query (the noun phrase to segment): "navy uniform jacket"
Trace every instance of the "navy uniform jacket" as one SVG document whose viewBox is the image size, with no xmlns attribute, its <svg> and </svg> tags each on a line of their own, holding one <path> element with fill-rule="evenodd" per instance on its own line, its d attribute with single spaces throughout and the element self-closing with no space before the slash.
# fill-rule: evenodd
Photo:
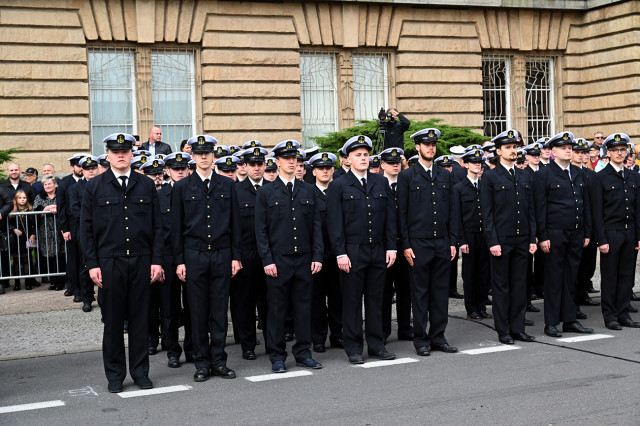
<svg viewBox="0 0 640 426">
<path fill-rule="evenodd" d="M 66 198 L 68 202 L 69 208 L 67 212 L 68 221 L 70 230 L 75 231 L 77 230 L 79 225 L 81 212 L 81 206 L 83 195 L 86 185 L 89 182 L 85 179 L 82 179 L 75 184 L 69 187 L 66 194 Z"/>
<path fill-rule="evenodd" d="M 529 173 L 532 179 L 533 179 L 536 173 L 544 168 L 540 166 L 536 172 L 530 165 L 527 165 L 524 170 Z"/>
<path fill-rule="evenodd" d="M 127 185 L 126 195 L 121 186 L 121 181 L 116 178 L 112 170 L 108 170 L 87 182 L 82 201 L 79 237 L 82 243 L 84 261 L 88 269 L 100 267 L 100 258 L 135 256 L 149 256 L 153 265 L 160 265 L 162 261 L 162 229 L 160 225 L 159 204 L 153 180 L 132 170 Z"/>
<path fill-rule="evenodd" d="M 330 183 L 327 195 L 327 221 L 330 226 L 328 231 L 332 249 L 336 256 L 347 254 L 346 245 L 382 244 L 386 251 L 396 250 L 397 220 L 395 201 L 388 196 L 387 191 L 388 181 L 384 176 L 367 172 L 367 189 L 366 193 L 358 177 L 351 171 L 340 178 Z"/>
<path fill-rule="evenodd" d="M 173 186 L 170 184 L 165 184 L 158 191 L 158 196 L 163 239 L 163 256 L 172 256 L 173 254 L 171 243 L 172 211 L 172 202 Z"/>
<path fill-rule="evenodd" d="M 322 239 L 322 234 L 320 213 L 316 204 L 316 199 L 313 186 L 302 181 L 294 180 L 293 197 L 279 176 L 272 183 L 264 187 L 257 193 L 255 215 L 255 230 L 258 252 L 264 266 L 274 264 L 273 255 L 285 255 L 311 253 L 313 262 L 322 262 L 324 247 Z"/>
<path fill-rule="evenodd" d="M 241 233 L 241 251 L 249 250 L 256 251 L 257 249 L 255 226 L 255 217 L 256 197 L 257 193 L 252 180 L 248 177 L 242 181 L 235 184 L 238 198 Z M 263 179 L 263 187 L 271 183 Z M 262 191 L 262 187 L 259 189 Z"/>
<path fill-rule="evenodd" d="M 173 213 L 172 224 L 173 252 L 177 265 L 184 264 L 184 248 L 203 251 L 210 251 L 230 248 L 232 252 L 232 260 L 241 260 L 239 247 L 240 225 L 237 196 L 234 181 L 226 177 L 213 173 L 208 189 L 198 173 L 194 173 L 175 183 L 173 187 L 172 204 Z"/>
<path fill-rule="evenodd" d="M 333 180 L 337 179 L 337 178 L 345 175 L 346 173 L 346 172 L 342 166 L 340 166 L 334 171 L 333 176 Z"/>
<path fill-rule="evenodd" d="M 466 178 L 467 178 L 467 168 L 461 165 L 461 164 L 454 160 L 452 168 L 452 172 L 455 181 L 454 184 L 461 181 Z"/>
<path fill-rule="evenodd" d="M 624 170 L 624 179 L 618 175 L 611 164 L 607 164 L 607 166 L 599 172 L 594 174 L 589 187 L 592 212 L 593 235 L 598 245 L 608 244 L 607 230 L 635 230 L 635 241 L 640 241 L 640 215 L 636 213 L 640 212 L 640 198 L 637 194 L 639 185 L 638 174 L 629 170 Z"/>
<path fill-rule="evenodd" d="M 467 176 L 453 186 L 454 211 L 456 215 L 456 221 L 458 224 L 458 229 L 457 242 L 461 245 L 468 245 L 469 241 L 473 241 L 471 234 L 483 231 L 482 213 L 480 203 L 479 188 L 476 190 Z"/>
<path fill-rule="evenodd" d="M 547 229 L 564 230 L 584 230 L 584 238 L 591 238 L 591 217 L 588 188 L 584 175 L 577 166 L 570 165 L 570 172 L 573 183 L 556 162 L 552 162 L 549 166 L 542 169 L 537 173 L 533 186 L 533 193 L 536 216 L 536 227 L 539 241 L 549 240 Z"/>
<path fill-rule="evenodd" d="M 427 176 L 427 172 L 422 165 L 417 162 L 413 166 L 401 172 L 398 177 L 398 209 L 401 245 L 403 249 L 411 248 L 410 239 L 449 238 L 449 245 L 456 245 L 457 226 L 453 206 L 453 200 L 451 195 L 453 178 L 450 172 L 434 165 L 432 169 L 432 176 L 431 181 Z"/>
<path fill-rule="evenodd" d="M 483 173 L 480 186 L 480 195 L 485 236 L 489 247 L 500 245 L 503 237 L 528 236 L 530 244 L 536 244 L 536 232 L 535 213 L 533 204 L 532 185 L 532 179 L 530 174 L 514 166 L 516 183 L 503 165 L 499 163 L 494 169 L 488 170 Z"/>
<path fill-rule="evenodd" d="M 334 256 L 331 247 L 328 230 L 327 199 L 327 195 L 322 191 L 314 184 L 314 190 L 316 198 L 317 207 L 320 213 L 324 250 L 324 258 L 328 259 Z"/>
<path fill-rule="evenodd" d="M 62 232 L 70 232 L 71 228 L 70 229 L 69 217 L 70 201 L 68 196 L 71 186 L 77 183 L 72 174 L 66 176 L 59 182 L 56 197 L 57 211 L 58 229 Z"/>
</svg>

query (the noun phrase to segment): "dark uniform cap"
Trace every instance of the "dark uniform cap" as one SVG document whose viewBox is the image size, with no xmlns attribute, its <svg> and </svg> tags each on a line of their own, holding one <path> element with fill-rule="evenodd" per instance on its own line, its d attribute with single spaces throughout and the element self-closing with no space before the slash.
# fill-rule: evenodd
<svg viewBox="0 0 640 426">
<path fill-rule="evenodd" d="M 440 137 L 441 133 L 438 129 L 434 128 L 426 128 L 428 129 L 421 130 L 415 133 L 410 136 L 416 144 L 434 142 L 438 142 Z"/>
<path fill-rule="evenodd" d="M 302 149 L 298 149 L 298 151 L 296 157 L 298 161 L 303 161 L 303 163 L 306 159 L 306 152 L 303 150 Z"/>
<path fill-rule="evenodd" d="M 494 159 L 495 158 L 495 154 L 493 153 L 489 153 L 485 158 L 485 160 L 490 161 Z"/>
<path fill-rule="evenodd" d="M 591 145 L 590 143 L 583 138 L 576 138 L 574 141 L 573 150 L 575 151 L 579 151 L 588 152 Z"/>
<path fill-rule="evenodd" d="M 148 157 L 151 157 L 151 152 L 147 150 L 139 149 L 141 150 L 137 150 L 133 151 L 133 155 L 136 156 L 144 155 Z"/>
<path fill-rule="evenodd" d="M 540 144 L 542 147 L 543 148 L 549 148 L 548 143 L 550 139 L 549 137 L 542 137 L 537 140 L 536 143 Z"/>
<path fill-rule="evenodd" d="M 414 155 L 408 159 L 408 163 L 411 165 L 415 164 L 419 159 L 419 155 Z"/>
<path fill-rule="evenodd" d="M 347 140 L 341 149 L 348 156 L 349 153 L 355 149 L 364 147 L 369 151 L 372 147 L 372 142 L 370 138 L 364 135 L 357 135 Z"/>
<path fill-rule="evenodd" d="M 104 138 L 103 143 L 106 143 L 106 148 L 109 150 L 132 150 L 133 145 L 136 143 L 136 139 L 132 135 L 125 133 L 114 133 Z"/>
<path fill-rule="evenodd" d="M 192 157 L 188 154 L 183 152 L 175 152 L 165 156 L 164 161 L 166 166 L 173 169 L 187 168 Z"/>
<path fill-rule="evenodd" d="M 483 146 L 482 147 L 481 149 L 486 152 L 494 152 L 495 150 L 495 144 L 492 142 L 489 143 Z"/>
<path fill-rule="evenodd" d="M 277 170 L 277 166 L 273 158 L 267 158 L 266 161 L 266 167 L 265 171 L 273 171 Z"/>
<path fill-rule="evenodd" d="M 87 156 L 80 160 L 79 165 L 80 166 L 84 169 L 88 169 L 90 168 L 97 167 L 99 163 L 99 161 L 98 157 L 92 156 Z"/>
<path fill-rule="evenodd" d="M 465 153 L 478 149 L 482 150 L 483 149 L 481 145 L 475 144 L 474 144 L 467 146 L 465 149 Z"/>
<path fill-rule="evenodd" d="M 239 146 L 235 145 L 231 145 L 229 148 L 232 155 L 236 153 L 241 151 L 242 150 Z"/>
<path fill-rule="evenodd" d="M 153 158 L 155 159 L 164 160 L 164 158 L 167 156 L 163 154 L 156 154 Z"/>
<path fill-rule="evenodd" d="M 240 157 L 243 162 L 247 163 L 252 162 L 263 163 L 265 162 L 265 158 L 268 153 L 267 149 L 257 145 L 255 147 L 251 147 L 246 149 L 240 153 Z"/>
<path fill-rule="evenodd" d="M 196 170 L 197 166 L 196 162 L 193 159 L 188 162 L 188 166 L 189 170 Z"/>
<path fill-rule="evenodd" d="M 444 167 L 453 167 L 454 157 L 450 155 L 442 155 L 434 160 L 434 162 L 437 166 Z"/>
<path fill-rule="evenodd" d="M 38 176 L 38 170 L 32 167 L 25 169 L 25 174 L 29 174 L 33 175 Z"/>
<path fill-rule="evenodd" d="M 192 153 L 207 152 L 214 152 L 214 146 L 218 143 L 217 139 L 207 135 L 196 135 L 188 140 L 186 143 L 192 147 Z"/>
<path fill-rule="evenodd" d="M 247 148 L 261 147 L 263 146 L 262 143 L 256 140 L 251 140 L 246 142 L 242 145 L 242 149 L 245 150 L 249 149 Z"/>
<path fill-rule="evenodd" d="M 517 152 L 516 163 L 519 164 L 524 164 L 526 160 L 525 153 L 525 151 L 523 150 L 518 150 Z"/>
<path fill-rule="evenodd" d="M 217 145 L 213 150 L 215 158 L 221 158 L 227 156 L 232 155 L 231 150 L 228 146 L 222 145 Z"/>
<path fill-rule="evenodd" d="M 542 144 L 536 142 L 531 144 L 524 147 L 525 155 L 539 156 L 541 153 L 542 148 Z"/>
<path fill-rule="evenodd" d="M 393 147 L 383 150 L 380 154 L 380 158 L 382 162 L 389 163 L 402 163 L 402 155 L 404 155 L 404 151 L 399 148 Z"/>
<path fill-rule="evenodd" d="M 237 164 L 239 161 L 237 157 L 233 156 L 226 156 L 219 159 L 214 163 L 219 171 L 227 171 L 225 172 L 237 170 L 238 167 Z"/>
<path fill-rule="evenodd" d="M 107 159 L 107 154 L 103 154 L 97 157 L 98 159 L 99 165 L 103 167 L 110 167 L 110 163 Z"/>
<path fill-rule="evenodd" d="M 338 151 L 338 155 L 343 158 L 347 158 L 348 156 L 343 150 L 342 146 Z"/>
<path fill-rule="evenodd" d="M 369 162 L 369 168 L 371 168 L 380 167 L 381 161 L 381 160 L 379 155 L 373 155 L 375 156 L 371 156 Z"/>
<path fill-rule="evenodd" d="M 140 168 L 144 173 L 146 175 L 156 175 L 164 173 L 164 169 L 165 163 L 162 159 L 153 159 L 148 161 L 143 164 Z"/>
<path fill-rule="evenodd" d="M 569 132 L 563 132 L 555 135 L 551 137 L 547 143 L 549 148 L 558 147 L 566 145 L 572 145 L 574 142 L 574 137 L 573 133 Z"/>
<path fill-rule="evenodd" d="M 298 150 L 300 147 L 300 143 L 295 140 L 286 140 L 277 144 L 272 150 L 272 155 L 275 157 L 289 157 L 296 156 L 296 158 L 298 154 Z"/>
<path fill-rule="evenodd" d="M 149 159 L 150 158 L 145 155 L 139 155 L 141 156 L 134 157 L 131 162 L 131 167 L 134 169 L 140 169 L 141 166 L 149 160 Z"/>
<path fill-rule="evenodd" d="M 71 166 L 76 166 L 78 165 L 80 160 L 88 155 L 89 154 L 78 153 L 70 157 L 66 160 L 69 161 Z"/>
<path fill-rule="evenodd" d="M 332 153 L 325 152 L 316 154 L 310 158 L 309 163 L 312 167 L 332 167 L 337 160 L 337 156 Z"/>
<path fill-rule="evenodd" d="M 605 139 L 603 143 L 603 147 L 608 150 L 615 146 L 626 145 L 630 143 L 630 139 L 628 135 L 624 133 L 615 133 L 610 135 Z"/>
<path fill-rule="evenodd" d="M 462 160 L 465 162 L 476 163 L 481 163 L 484 159 L 484 151 L 481 149 L 475 149 L 467 152 L 462 156 Z"/>
<path fill-rule="evenodd" d="M 510 129 L 501 133 L 491 140 L 495 145 L 496 148 L 500 148 L 502 145 L 514 143 L 517 144 L 519 134 L 516 130 Z"/>
<path fill-rule="evenodd" d="M 314 146 L 307 149 L 306 150 L 307 157 L 310 158 L 319 152 L 319 148 L 318 146 Z"/>
</svg>

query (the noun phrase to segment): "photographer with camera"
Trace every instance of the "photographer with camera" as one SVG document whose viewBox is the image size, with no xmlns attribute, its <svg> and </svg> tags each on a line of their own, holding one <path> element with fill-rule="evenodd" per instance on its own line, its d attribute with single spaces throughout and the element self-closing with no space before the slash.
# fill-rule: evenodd
<svg viewBox="0 0 640 426">
<path fill-rule="evenodd" d="M 378 117 L 379 118 L 380 132 L 384 132 L 383 150 L 394 147 L 404 149 L 404 134 L 408 129 L 410 125 L 410 121 L 405 117 L 392 108 L 390 108 L 385 112 L 382 108 L 380 111 Z"/>
</svg>

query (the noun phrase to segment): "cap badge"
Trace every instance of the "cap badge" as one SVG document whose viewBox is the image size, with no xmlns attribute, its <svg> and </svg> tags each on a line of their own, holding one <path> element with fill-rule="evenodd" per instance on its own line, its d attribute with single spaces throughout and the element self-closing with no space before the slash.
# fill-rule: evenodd
<svg viewBox="0 0 640 426">
<path fill-rule="evenodd" d="M 256 141 L 252 140 L 250 143 L 251 148 L 252 147 L 255 147 L 256 145 Z"/>
<path fill-rule="evenodd" d="M 90 164 L 92 162 L 91 158 L 88 158 L 85 160 L 87 164 Z"/>
<path fill-rule="evenodd" d="M 514 134 L 512 130 L 509 130 L 508 133 L 508 138 L 514 138 Z"/>
<path fill-rule="evenodd" d="M 156 160 L 154 160 L 153 164 L 153 168 L 154 166 L 155 168 L 159 167 L 158 161 Z"/>
<path fill-rule="evenodd" d="M 204 136 L 198 136 L 197 142 L 201 145 L 205 143 L 205 139 Z"/>
<path fill-rule="evenodd" d="M 615 142 L 616 141 L 620 141 L 621 139 L 621 138 L 620 134 L 616 134 L 614 137 Z"/>
<path fill-rule="evenodd" d="M 292 149 L 293 147 L 293 142 L 290 140 L 288 140 L 285 147 L 288 149 Z"/>
<path fill-rule="evenodd" d="M 395 156 L 399 155 L 398 154 L 397 150 L 393 149 L 391 152 L 391 156 L 395 157 Z"/>
<path fill-rule="evenodd" d="M 117 142 L 121 144 L 122 143 L 124 143 L 125 139 L 124 135 L 123 134 L 119 134 L 117 137 Z"/>
<path fill-rule="evenodd" d="M 564 133 L 562 139 L 566 141 L 567 140 L 569 140 L 569 136 L 568 133 Z"/>
<path fill-rule="evenodd" d="M 478 157 L 480 156 L 480 152 L 478 151 L 476 151 L 475 156 Z"/>
<path fill-rule="evenodd" d="M 435 137 L 435 133 L 432 129 L 430 130 L 429 131 L 427 136 L 430 137 Z"/>
<path fill-rule="evenodd" d="M 232 166 L 232 160 L 231 158 L 227 158 L 226 160 L 226 164 L 230 166 L 231 164 Z"/>
<path fill-rule="evenodd" d="M 323 161 L 327 161 L 328 159 L 328 155 L 327 153 L 323 153 L 322 155 L 322 159 Z"/>
<path fill-rule="evenodd" d="M 177 162 L 181 162 L 182 160 L 182 154 L 177 154 L 175 158 Z"/>
<path fill-rule="evenodd" d="M 141 162 L 143 163 L 147 162 L 147 157 L 145 156 L 141 156 Z"/>
</svg>

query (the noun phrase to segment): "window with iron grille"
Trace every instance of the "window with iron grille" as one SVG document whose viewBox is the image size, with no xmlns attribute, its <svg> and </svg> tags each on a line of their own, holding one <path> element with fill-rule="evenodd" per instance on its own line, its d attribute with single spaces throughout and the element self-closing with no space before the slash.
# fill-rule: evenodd
<svg viewBox="0 0 640 426">
<path fill-rule="evenodd" d="M 91 115 L 91 128 L 92 152 L 97 155 L 104 153 L 103 138 L 112 133 L 123 132 L 132 134 L 145 133 L 140 135 L 141 141 L 146 141 L 148 132 L 153 125 L 159 126 L 164 134 L 162 140 L 170 145 L 174 151 L 178 150 L 181 140 L 191 138 L 196 132 L 196 105 L 195 48 L 176 48 L 154 49 L 146 47 L 106 47 L 99 46 L 90 48 L 88 54 Z"/>
<path fill-rule="evenodd" d="M 337 130 L 338 121 L 337 114 L 337 78 L 336 57 L 335 53 L 304 53 L 300 55 L 301 87 L 301 106 L 303 146 L 309 146 L 313 144 L 310 138 L 314 136 L 321 136 Z"/>
<path fill-rule="evenodd" d="M 494 136 L 506 130 L 510 127 L 510 98 L 509 94 L 510 68 L 510 62 L 508 57 L 493 57 L 489 58 L 483 58 L 482 64 L 483 94 L 484 134 L 488 136 Z"/>
<path fill-rule="evenodd" d="M 353 54 L 353 91 L 355 120 L 369 120 L 376 119 L 380 108 L 387 108 L 388 104 L 388 60 L 385 54 Z"/>
</svg>

